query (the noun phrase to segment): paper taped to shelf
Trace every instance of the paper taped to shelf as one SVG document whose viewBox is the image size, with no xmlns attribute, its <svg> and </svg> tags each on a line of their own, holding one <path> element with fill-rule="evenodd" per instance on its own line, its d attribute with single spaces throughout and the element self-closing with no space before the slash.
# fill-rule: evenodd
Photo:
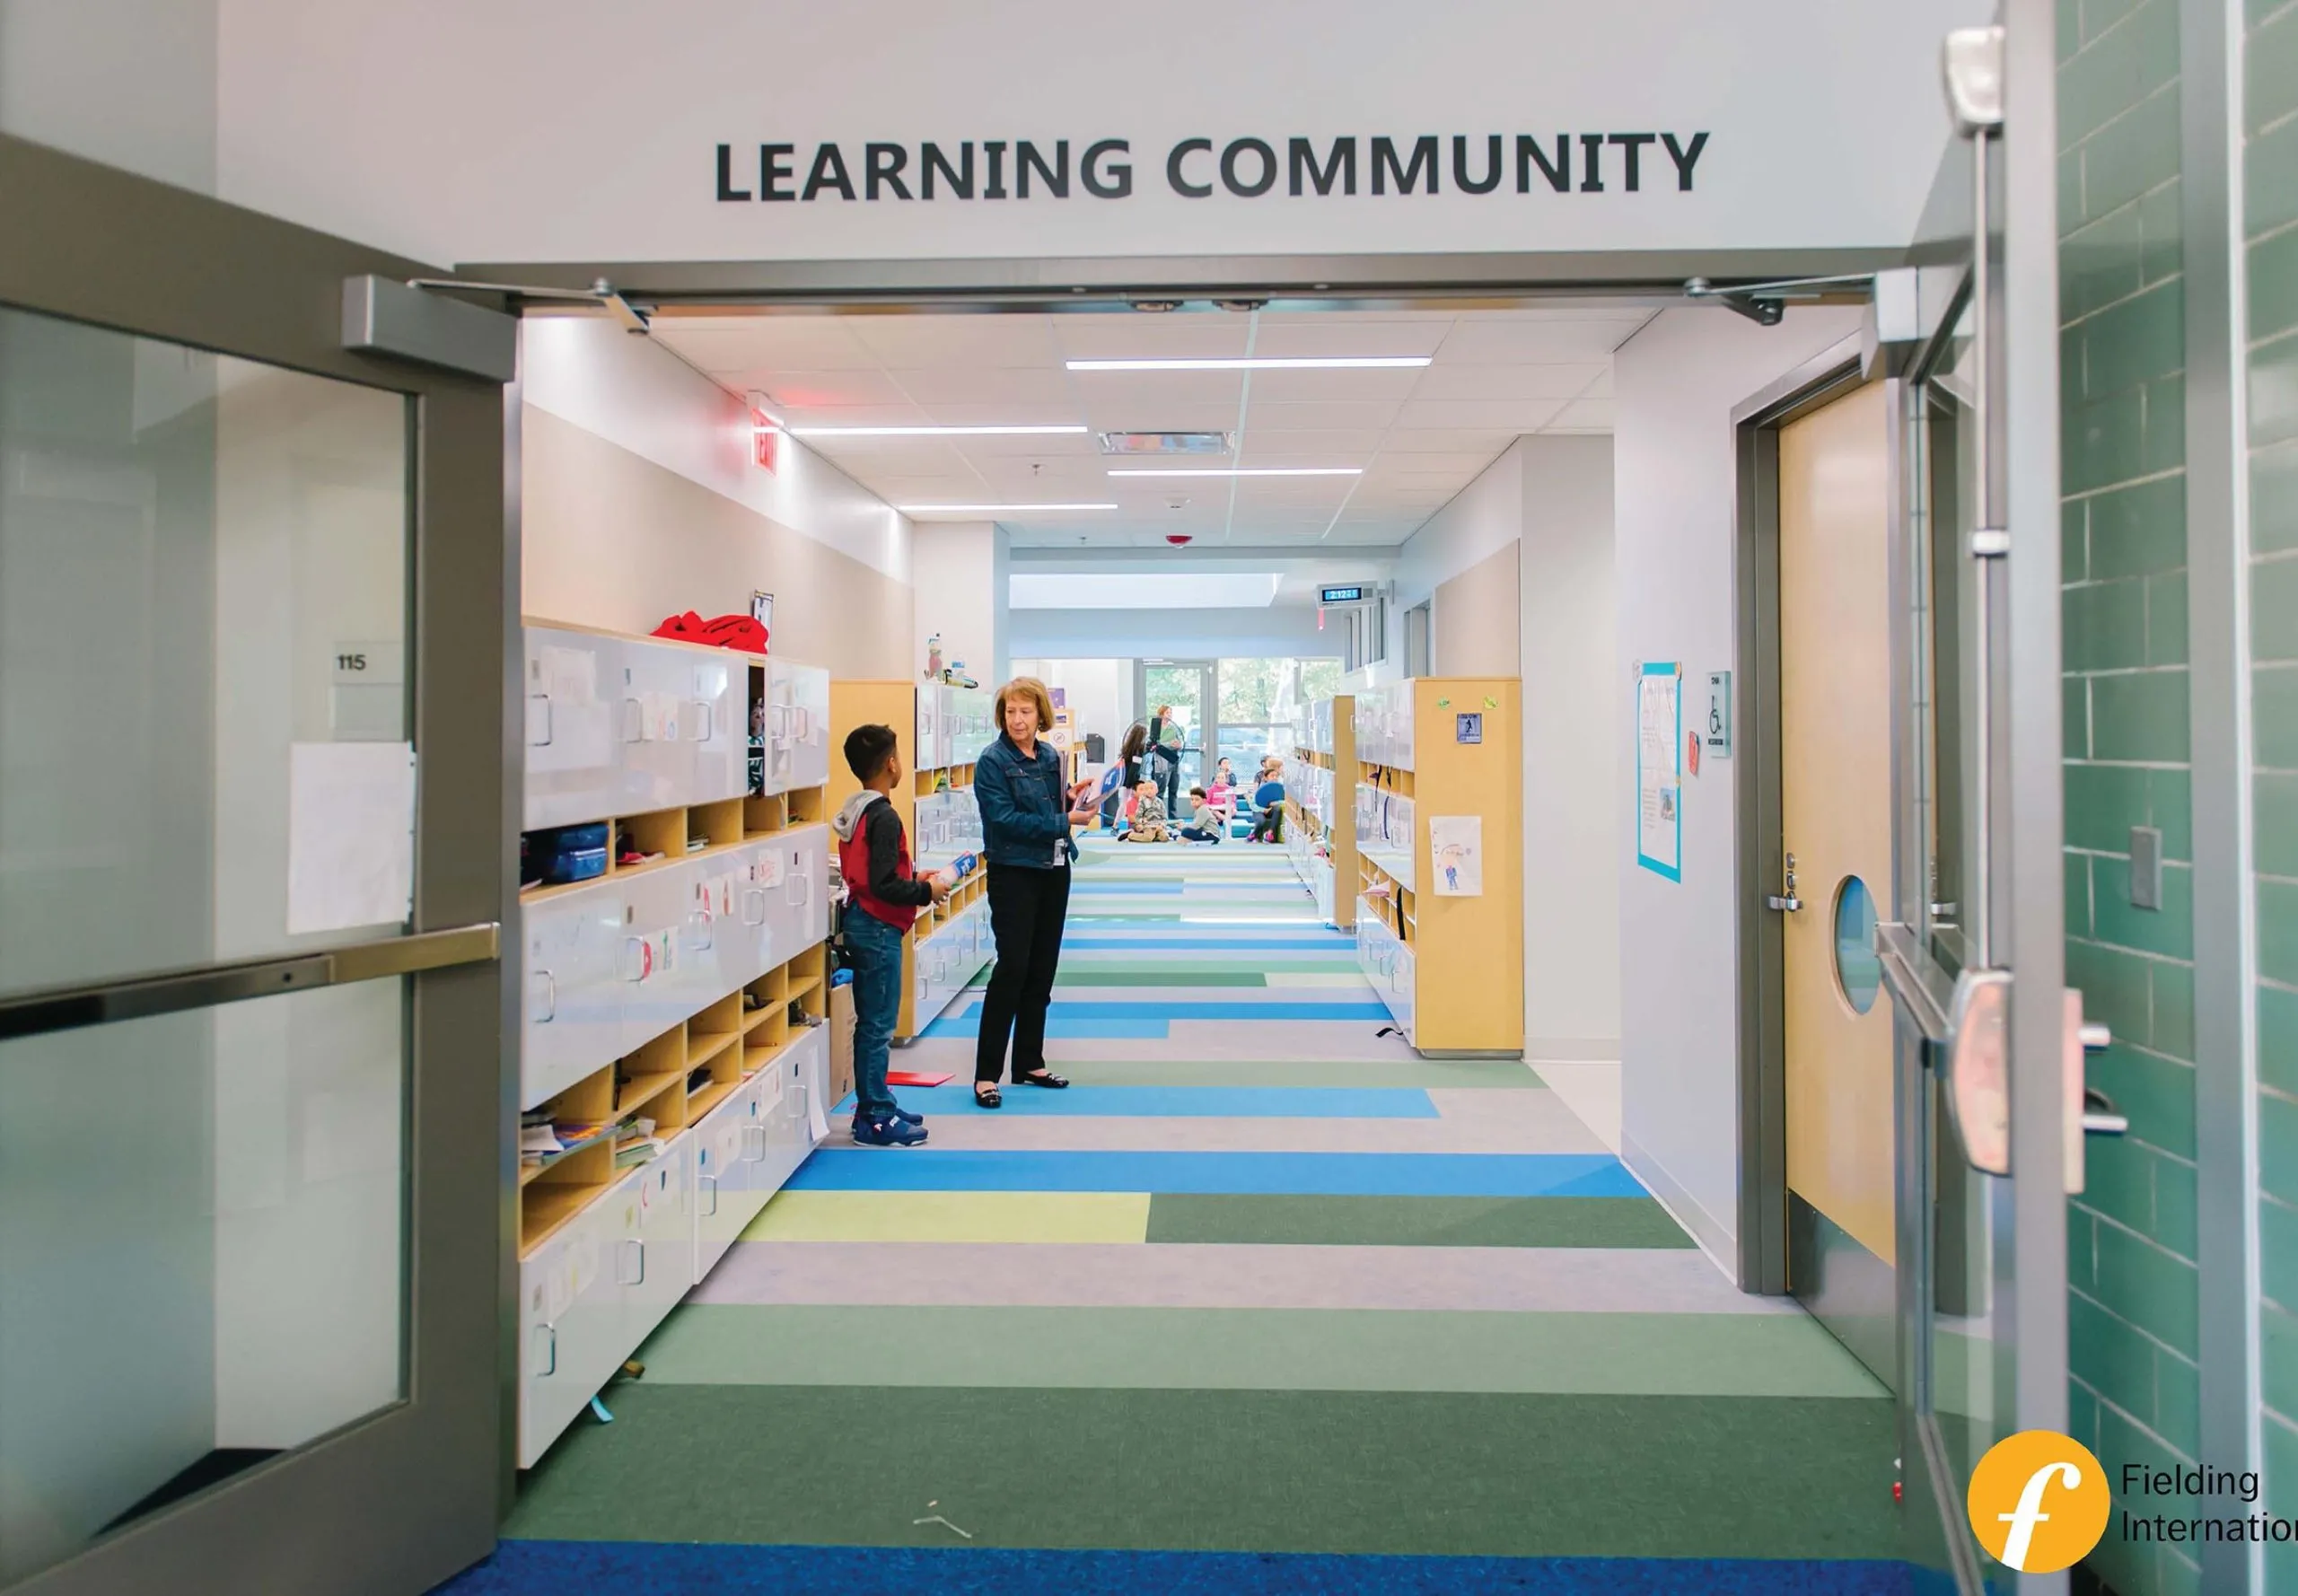
<svg viewBox="0 0 2298 1596">
<path fill-rule="evenodd" d="M 1478 815 L 1460 816 L 1431 816 L 1428 820 L 1434 875 L 1433 891 L 1438 897 L 1478 897 L 1482 895 L 1481 817 Z"/>
<path fill-rule="evenodd" d="M 299 934 L 405 923 L 411 914 L 417 756 L 407 742 L 314 742 L 291 745 L 287 932 Z"/>
</svg>

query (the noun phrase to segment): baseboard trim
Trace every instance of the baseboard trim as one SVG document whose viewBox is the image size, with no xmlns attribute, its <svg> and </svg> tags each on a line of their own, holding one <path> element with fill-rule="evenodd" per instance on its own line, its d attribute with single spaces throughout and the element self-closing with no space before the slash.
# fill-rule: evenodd
<svg viewBox="0 0 2298 1596">
<path fill-rule="evenodd" d="M 1717 1221 L 1673 1179 L 1661 1163 L 1622 1131 L 1620 1159 L 1670 1214 L 1687 1231 L 1717 1268 L 1736 1284 L 1741 1284 L 1737 1265 L 1737 1247 L 1734 1233 Z"/>
<path fill-rule="evenodd" d="M 1618 1063 L 1622 1059 L 1619 1038 L 1528 1038 L 1524 1051 L 1527 1061 L 1536 1065 L 1544 1062 L 1563 1064 L 1580 1063 Z"/>
</svg>

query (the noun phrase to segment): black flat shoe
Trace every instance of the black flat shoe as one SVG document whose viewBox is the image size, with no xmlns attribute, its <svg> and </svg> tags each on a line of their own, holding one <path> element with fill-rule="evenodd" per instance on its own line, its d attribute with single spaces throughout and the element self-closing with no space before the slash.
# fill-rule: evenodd
<svg viewBox="0 0 2298 1596">
<path fill-rule="evenodd" d="M 1014 1084 L 1049 1089 L 1066 1089 L 1071 1084 L 1069 1081 L 1045 1070 L 1014 1076 Z"/>
<path fill-rule="evenodd" d="M 976 1107 L 983 1109 L 993 1109 L 1002 1108 L 1002 1096 L 997 1087 L 992 1086 L 985 1090 L 977 1089 L 975 1095 Z"/>
</svg>

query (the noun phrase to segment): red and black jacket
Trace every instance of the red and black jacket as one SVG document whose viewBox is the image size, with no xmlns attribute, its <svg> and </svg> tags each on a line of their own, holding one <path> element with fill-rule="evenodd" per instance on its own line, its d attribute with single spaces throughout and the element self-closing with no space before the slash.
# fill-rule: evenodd
<svg viewBox="0 0 2298 1596">
<path fill-rule="evenodd" d="M 881 922 L 905 931 L 914 925 L 918 910 L 933 901 L 931 884 L 915 878 L 903 826 L 898 811 L 882 794 L 873 794 L 850 830 L 839 829 L 840 871 L 854 906 Z"/>
</svg>

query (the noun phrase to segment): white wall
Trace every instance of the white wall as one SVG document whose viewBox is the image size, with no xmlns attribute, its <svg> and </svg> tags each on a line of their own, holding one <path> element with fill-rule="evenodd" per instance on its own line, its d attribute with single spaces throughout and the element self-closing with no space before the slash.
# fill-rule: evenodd
<svg viewBox="0 0 2298 1596">
<path fill-rule="evenodd" d="M 1857 309 L 1791 309 L 1781 326 L 1767 329 L 1722 308 L 1669 310 L 1641 331 L 1616 355 L 1615 508 L 1618 629 L 1609 704 L 1624 796 L 1632 764 L 1632 673 L 1637 662 L 1678 662 L 1693 682 L 1713 671 L 1736 669 L 1732 409 L 1744 399 L 1859 327 Z M 1675 884 L 1635 864 L 1633 802 L 1617 803 L 1611 846 L 1619 884 L 1623 1156 L 1722 1259 L 1734 1258 L 1739 1171 L 1736 823 L 1730 767 L 1711 761 L 1682 795 L 1682 881 Z"/>
<path fill-rule="evenodd" d="M 926 522 L 917 525 L 912 544 L 913 580 L 916 590 L 916 673 L 924 673 L 927 665 L 926 639 L 939 635 L 944 664 L 962 662 L 970 674 L 985 683 L 1004 680 L 1010 657 L 1008 587 L 1010 537 L 1003 529 L 990 522 L 961 523 Z"/>
<path fill-rule="evenodd" d="M 521 384 L 522 399 L 900 582 L 910 582 L 912 530 L 908 519 L 797 440 L 781 436 L 774 472 L 755 464 L 752 425 L 747 405 L 646 338 L 630 334 L 601 314 L 528 316 L 521 323 Z"/>
<path fill-rule="evenodd" d="M 1135 660 L 1129 658 L 1086 659 L 1016 659 L 1011 663 L 1013 674 L 1036 674 L 1050 687 L 1063 688 L 1076 727 L 1081 732 L 1102 734 L 1111 759 L 1126 730 L 1138 715 L 1134 701 Z"/>
<path fill-rule="evenodd" d="M 1618 1058 L 1620 1032 L 1619 883 L 1609 850 L 1627 784 L 1618 764 L 1614 664 L 1616 654 L 1613 439 L 1601 436 L 1524 438 L 1512 452 L 1521 464 L 1520 653 L 1523 706 L 1527 1057 L 1538 1062 Z"/>
<path fill-rule="evenodd" d="M 1106 609 L 1012 610 L 1009 636 L 1010 652 L 1016 658 L 1180 658 L 1340 657 L 1343 635 L 1337 623 L 1320 632 L 1313 606 L 1278 603 L 1263 609 L 1133 610 Z"/>
<path fill-rule="evenodd" d="M 216 189 L 219 77 L 219 8 L 215 0 L 0 0 L 0 130 L 198 192 Z"/>
</svg>

